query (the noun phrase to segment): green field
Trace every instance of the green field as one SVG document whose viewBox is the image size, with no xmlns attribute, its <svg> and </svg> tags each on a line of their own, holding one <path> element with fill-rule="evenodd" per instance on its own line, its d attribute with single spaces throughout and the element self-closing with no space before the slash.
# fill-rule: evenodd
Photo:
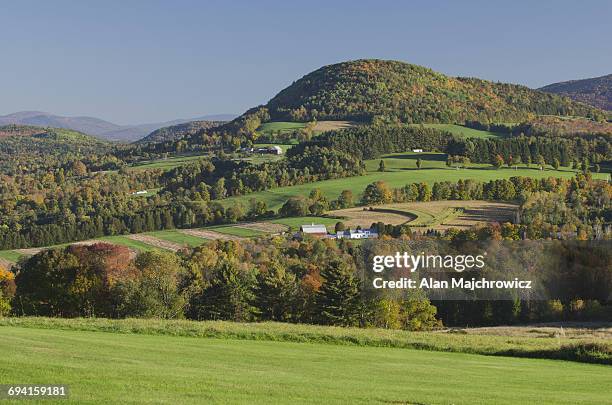
<svg viewBox="0 0 612 405">
<path fill-rule="evenodd" d="M 296 122 L 268 122 L 261 125 L 257 130 L 258 132 L 269 135 L 274 132 L 287 132 L 304 128 L 306 125 L 306 123 Z"/>
<path fill-rule="evenodd" d="M 201 245 L 207 241 L 206 239 L 191 235 L 186 234 L 177 229 L 170 229 L 143 233 L 160 239 L 191 247 L 196 247 Z M 162 249 L 143 242 L 131 239 L 125 235 L 109 236 L 95 238 L 94 239 L 127 247 L 142 252 L 157 250 Z M 303 224 L 318 223 L 333 227 L 339 219 L 320 217 L 294 217 L 292 218 L 282 218 L 271 220 L 269 222 L 287 225 L 296 230 Z M 218 225 L 201 228 L 201 229 L 214 231 L 223 234 L 231 235 L 246 238 L 256 237 L 265 235 L 268 233 L 259 230 L 243 228 L 235 225 Z M 16 262 L 24 255 L 14 250 L 5 250 L 0 252 L 0 258 L 12 262 Z M 47 247 L 45 248 L 52 248 L 65 247 L 72 243 L 65 243 Z"/>
<path fill-rule="evenodd" d="M 5 251 L 0 251 L 0 259 L 3 259 L 12 262 L 16 262 L 23 256 L 21 253 L 11 250 L 7 250 Z"/>
<path fill-rule="evenodd" d="M 160 231 L 149 232 L 145 234 L 150 235 L 160 239 L 168 241 L 182 245 L 186 245 L 192 247 L 196 247 L 206 242 L 206 239 L 201 238 L 183 233 L 177 230 L 164 230 Z"/>
<path fill-rule="evenodd" d="M 169 157 L 166 159 L 161 159 L 150 161 L 140 162 L 131 166 L 130 165 L 130 169 L 135 170 L 160 169 L 164 170 L 168 170 L 197 160 L 202 159 L 207 157 L 207 155 L 192 155 L 190 156 L 183 156 Z"/>
<path fill-rule="evenodd" d="M 206 227 L 201 229 L 209 230 L 224 234 L 247 238 L 250 237 L 255 237 L 260 236 L 266 233 L 257 230 L 238 227 L 230 225 L 220 225 L 218 226 Z"/>
<path fill-rule="evenodd" d="M 450 181 L 455 182 L 460 179 L 470 179 L 482 181 L 520 176 L 539 178 L 557 177 L 562 178 L 572 178 L 577 172 L 562 166 L 558 171 L 548 167 L 542 171 L 533 166 L 529 168 L 525 165 L 520 165 L 517 169 L 505 167 L 497 169 L 488 164 L 470 164 L 468 169 L 459 169 L 446 167 L 446 155 L 441 153 L 416 153 L 408 152 L 387 155 L 383 157 L 386 167 L 386 172 L 378 172 L 379 159 L 366 161 L 367 174 L 363 176 L 329 180 L 293 186 L 282 187 L 231 198 L 222 201 L 223 204 L 230 205 L 239 202 L 246 206 L 251 198 L 261 199 L 267 203 L 269 209 L 279 209 L 288 198 L 295 196 L 307 196 L 312 189 L 319 187 L 328 199 L 336 199 L 343 190 L 347 189 L 352 191 L 357 202 L 360 198 L 367 185 L 378 180 L 383 180 L 391 187 L 401 187 L 407 184 L 417 182 L 424 182 L 432 184 L 436 181 Z M 606 173 L 595 173 L 593 177 L 605 179 L 610 176 Z M 422 158 L 422 169 L 416 169 L 416 162 L 418 158 Z"/>
<path fill-rule="evenodd" d="M 406 211 L 415 215 L 417 218 L 410 222 L 410 226 L 421 227 L 425 227 L 437 225 L 456 217 L 460 214 L 460 211 L 451 208 L 447 208 L 440 213 L 435 215 L 425 211 L 412 210 Z"/>
<path fill-rule="evenodd" d="M 127 403 L 322 403 L 483 404 L 547 403 L 554 404 L 609 404 L 612 387 L 612 370 L 609 366 L 554 360 L 501 357 L 395 348 L 339 345 L 320 343 L 302 343 L 116 333 L 9 326 L 0 326 L 0 351 L 4 358 L 0 365 L 0 384 L 65 384 L 69 386 L 71 403 Z"/>
<path fill-rule="evenodd" d="M 133 240 L 125 236 L 108 236 L 104 237 L 96 238 L 96 239 L 110 243 L 119 245 L 123 246 L 139 251 L 144 252 L 148 251 L 161 250 L 155 247 L 139 241 Z M 67 243 L 62 246 L 68 245 Z"/>
<path fill-rule="evenodd" d="M 453 124 L 413 124 L 413 126 L 420 126 L 422 125 L 427 128 L 433 128 L 449 132 L 456 136 L 468 138 L 494 138 L 505 137 L 506 135 L 502 133 L 499 133 L 474 129 L 459 125 Z"/>
</svg>

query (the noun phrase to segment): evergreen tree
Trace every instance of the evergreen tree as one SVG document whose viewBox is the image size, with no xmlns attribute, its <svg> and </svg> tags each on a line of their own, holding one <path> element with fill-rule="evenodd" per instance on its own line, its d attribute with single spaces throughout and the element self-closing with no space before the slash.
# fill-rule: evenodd
<svg viewBox="0 0 612 405">
<path fill-rule="evenodd" d="M 320 311 L 321 322 L 325 324 L 343 326 L 356 326 L 359 322 L 359 307 L 360 289 L 359 280 L 355 277 L 353 269 L 344 262 L 338 260 L 334 260 L 325 267 L 321 272 L 321 276 L 324 280 L 317 297 L 317 306 Z"/>
<path fill-rule="evenodd" d="M 253 292 L 254 282 L 252 274 L 246 271 L 240 270 L 236 264 L 225 259 L 219 263 L 214 271 L 214 276 L 209 287 L 203 290 L 200 296 L 196 297 L 195 310 L 197 319 L 225 320 L 229 320 L 241 322 L 253 320 L 256 314 L 256 309 L 252 304 L 255 297 Z"/>
<path fill-rule="evenodd" d="M 262 320 L 283 321 L 290 321 L 295 315 L 294 307 L 296 296 L 298 290 L 296 281 L 296 277 L 277 262 L 274 263 L 264 272 L 259 273 L 256 293 L 257 297 L 257 305 L 260 311 Z"/>
</svg>

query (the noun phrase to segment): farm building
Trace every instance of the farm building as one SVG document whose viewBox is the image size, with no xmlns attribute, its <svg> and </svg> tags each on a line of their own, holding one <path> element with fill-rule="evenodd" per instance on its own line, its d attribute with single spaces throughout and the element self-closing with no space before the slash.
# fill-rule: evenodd
<svg viewBox="0 0 612 405">
<path fill-rule="evenodd" d="M 270 153 L 274 154 L 279 155 L 283 154 L 283 151 L 281 147 L 276 145 L 273 146 L 269 148 L 270 152 Z"/>
<path fill-rule="evenodd" d="M 282 148 L 276 145 L 272 145 L 274 146 L 257 148 L 256 151 L 257 153 L 266 154 L 282 155 L 284 153 L 283 152 Z"/>
<path fill-rule="evenodd" d="M 417 153 L 422 153 L 423 151 L 423 149 L 418 149 L 419 148 L 415 149 L 412 149 L 412 152 Z"/>
<path fill-rule="evenodd" d="M 347 230 L 336 233 L 335 238 L 338 239 L 361 239 L 378 238 L 378 233 L 371 229 L 358 229 L 356 230 L 351 229 Z"/>
<path fill-rule="evenodd" d="M 327 230 L 325 226 L 326 225 L 316 224 L 312 224 L 310 225 L 303 225 L 300 227 L 300 231 L 302 234 L 306 234 L 318 237 L 326 237 L 327 235 Z"/>
</svg>

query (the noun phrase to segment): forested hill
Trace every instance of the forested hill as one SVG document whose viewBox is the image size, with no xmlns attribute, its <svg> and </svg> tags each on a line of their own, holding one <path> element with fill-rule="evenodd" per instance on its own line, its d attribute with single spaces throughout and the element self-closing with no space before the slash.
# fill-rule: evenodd
<svg viewBox="0 0 612 405">
<path fill-rule="evenodd" d="M 0 173 L 5 174 L 23 173 L 40 171 L 47 172 L 49 167 L 58 167 L 65 163 L 80 160 L 96 160 L 98 156 L 104 156 L 113 151 L 116 145 L 76 131 L 60 128 L 43 128 L 34 126 L 18 125 L 0 126 Z M 115 168 L 97 160 L 96 167 L 105 168 Z M 111 162 L 118 161 L 113 156 L 105 158 Z"/>
<path fill-rule="evenodd" d="M 141 143 L 160 142 L 177 140 L 189 135 L 192 135 L 203 129 L 207 129 L 219 126 L 225 123 L 227 121 L 190 121 L 192 122 L 183 123 L 176 125 L 169 126 L 157 129 L 145 137 L 137 141 L 136 143 Z"/>
<path fill-rule="evenodd" d="M 577 100 L 608 111 L 612 111 L 612 74 L 594 78 L 575 80 L 551 84 L 543 87 L 540 90 L 547 92 L 558 94 Z"/>
<path fill-rule="evenodd" d="M 603 114 L 593 108 L 559 96 L 532 90 L 524 86 L 491 82 L 473 78 L 457 78 L 446 76 L 424 67 L 397 61 L 371 60 L 357 60 L 322 67 L 298 80 L 271 99 L 267 105 L 272 119 L 301 121 L 330 119 L 364 121 L 370 121 L 376 117 L 409 123 L 433 122 L 454 123 L 472 120 L 483 122 L 516 122 L 524 120 L 531 114 L 597 116 Z"/>
<path fill-rule="evenodd" d="M 80 144 L 106 144 L 107 142 L 86 134 L 73 130 L 61 128 L 42 127 L 27 125 L 23 125 L 9 124 L 11 125 L 0 126 L 0 140 L 7 140 L 7 138 L 26 137 L 38 139 L 45 139 L 58 142 Z"/>
<path fill-rule="evenodd" d="M 533 120 L 538 115 L 586 117 L 605 122 L 607 112 L 569 98 L 530 89 L 524 86 L 492 82 L 473 78 L 457 78 L 446 76 L 424 67 L 397 61 L 369 60 L 357 60 L 322 67 L 298 80 L 280 92 L 266 104 L 252 108 L 237 118 L 218 127 L 201 129 L 188 133 L 180 139 L 159 141 L 141 146 L 144 151 L 159 153 L 165 152 L 227 149 L 232 150 L 256 141 L 260 124 L 271 121 L 306 121 L 341 120 L 378 124 L 413 123 L 454 123 L 477 122 L 486 125 L 490 123 L 515 123 Z"/>
</svg>

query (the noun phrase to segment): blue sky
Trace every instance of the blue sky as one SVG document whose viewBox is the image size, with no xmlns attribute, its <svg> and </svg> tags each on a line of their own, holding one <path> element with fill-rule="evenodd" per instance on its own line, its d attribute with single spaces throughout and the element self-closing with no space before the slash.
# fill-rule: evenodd
<svg viewBox="0 0 612 405">
<path fill-rule="evenodd" d="M 65 115 L 91 115 L 122 124 L 159 121 L 217 113 L 241 113 L 249 107 L 263 103 L 298 78 L 323 65 L 359 58 L 395 59 L 426 66 L 450 75 L 471 76 L 538 87 L 552 82 L 610 74 L 612 69 L 612 2 L 608 1 L 312 1 L 103 1 L 26 1 L 2 2 L 0 13 L 0 115 L 22 110 L 40 110 Z"/>
</svg>

